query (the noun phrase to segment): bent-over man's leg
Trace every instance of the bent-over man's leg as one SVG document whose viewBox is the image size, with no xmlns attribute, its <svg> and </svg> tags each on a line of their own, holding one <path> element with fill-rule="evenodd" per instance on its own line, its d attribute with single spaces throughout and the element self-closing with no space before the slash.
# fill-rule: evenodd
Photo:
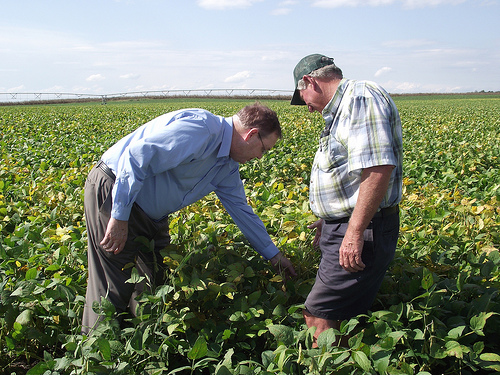
<svg viewBox="0 0 500 375">
<path fill-rule="evenodd" d="M 116 255 L 106 251 L 100 246 L 100 242 L 104 236 L 110 217 L 112 202 L 111 193 L 114 180 L 108 176 L 98 168 L 94 168 L 90 173 L 85 186 L 85 212 L 87 225 L 88 245 L 88 281 L 82 326 L 82 333 L 88 333 L 95 328 L 102 317 L 98 313 L 94 312 L 92 307 L 95 302 L 100 303 L 102 296 L 110 301 L 114 306 L 118 314 L 128 311 L 130 307 L 134 313 L 136 307 L 133 298 L 136 285 L 126 282 L 130 277 L 132 269 L 129 264 L 135 264 L 138 259 L 137 268 L 140 274 L 147 274 L 152 283 L 161 282 L 163 270 L 161 266 L 162 262 L 155 263 L 160 256 L 159 250 L 168 245 L 170 238 L 168 234 L 168 218 L 157 222 L 150 219 L 138 206 L 134 205 L 129 221 L 129 232 L 127 242 L 123 251 Z M 143 253 L 138 250 L 141 245 L 134 241 L 139 236 L 143 236 L 150 240 L 155 240 L 155 248 L 153 253 Z M 156 263 L 161 267 L 155 273 Z M 141 291 L 145 288 L 143 286 L 139 286 Z"/>
</svg>

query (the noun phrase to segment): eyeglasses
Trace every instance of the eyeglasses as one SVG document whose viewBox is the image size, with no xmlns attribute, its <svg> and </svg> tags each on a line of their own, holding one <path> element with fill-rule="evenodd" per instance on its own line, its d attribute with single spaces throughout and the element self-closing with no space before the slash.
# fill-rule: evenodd
<svg viewBox="0 0 500 375">
<path fill-rule="evenodd" d="M 267 153 L 270 150 L 266 149 L 266 148 L 264 144 L 263 140 L 259 132 L 258 135 L 258 136 L 262 144 L 262 150 L 263 148 L 262 153 L 263 155 Z"/>
</svg>

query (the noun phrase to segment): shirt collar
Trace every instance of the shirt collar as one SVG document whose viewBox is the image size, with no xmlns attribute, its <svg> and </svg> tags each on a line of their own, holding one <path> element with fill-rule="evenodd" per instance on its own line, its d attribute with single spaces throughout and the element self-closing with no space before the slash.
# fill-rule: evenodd
<svg viewBox="0 0 500 375">
<path fill-rule="evenodd" d="M 334 119 L 338 110 L 344 94 L 350 81 L 344 78 L 340 82 L 334 95 L 330 101 L 325 107 L 322 112 L 322 115 L 325 121 L 325 128 L 321 136 L 327 136 L 329 133 Z"/>
<path fill-rule="evenodd" d="M 233 117 L 228 117 L 222 120 L 222 139 L 220 148 L 217 156 L 218 158 L 229 157 L 230 149 L 232 140 L 233 128 Z"/>
</svg>

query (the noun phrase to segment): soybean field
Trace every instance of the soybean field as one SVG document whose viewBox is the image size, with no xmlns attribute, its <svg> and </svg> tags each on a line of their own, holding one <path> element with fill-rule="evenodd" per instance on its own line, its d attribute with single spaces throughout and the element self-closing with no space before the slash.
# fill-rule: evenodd
<svg viewBox="0 0 500 375">
<path fill-rule="evenodd" d="M 286 282 L 254 251 L 213 194 L 170 216 L 171 244 L 161 252 L 168 271 L 166 284 L 140 296 L 140 314 L 128 320 L 127 328 L 118 329 L 113 305 L 103 305 L 104 322 L 90 338 L 80 333 L 87 275 L 86 234 L 82 192 L 87 174 L 109 146 L 150 119 L 174 109 L 198 107 L 229 117 L 254 100 L 220 99 L 178 99 L 61 104 L 2 106 L 0 115 L 0 374 L 332 374 L 500 374 L 500 95 L 439 96 L 395 96 L 403 124 L 404 158 L 404 195 L 401 204 L 401 229 L 397 252 L 370 313 L 343 322 L 340 330 L 325 331 L 318 340 L 319 348 L 312 348 L 313 329 L 307 329 L 301 314 L 303 303 L 313 283 L 320 255 L 312 245 L 314 234 L 307 226 L 316 220 L 308 205 L 309 173 L 324 122 L 320 116 L 282 100 L 262 100 L 279 114 L 284 136 L 264 158 L 241 165 L 240 170 L 250 204 L 263 221 L 274 242 L 293 262 L 299 276 Z M 350 335 L 348 348 L 332 345 L 342 335 Z M 132 272 L 130 284 L 142 281 L 137 272 Z"/>
</svg>

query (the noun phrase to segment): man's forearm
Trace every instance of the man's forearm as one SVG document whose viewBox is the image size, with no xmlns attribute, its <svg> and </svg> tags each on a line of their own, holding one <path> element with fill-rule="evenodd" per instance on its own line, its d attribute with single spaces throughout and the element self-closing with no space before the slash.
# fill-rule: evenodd
<svg viewBox="0 0 500 375">
<path fill-rule="evenodd" d="M 395 166 L 389 165 L 384 165 L 365 169 L 362 173 L 362 179 L 357 202 L 349 223 L 349 229 L 361 234 L 366 228 L 377 211 L 379 206 L 387 191 L 392 171 Z"/>
</svg>

